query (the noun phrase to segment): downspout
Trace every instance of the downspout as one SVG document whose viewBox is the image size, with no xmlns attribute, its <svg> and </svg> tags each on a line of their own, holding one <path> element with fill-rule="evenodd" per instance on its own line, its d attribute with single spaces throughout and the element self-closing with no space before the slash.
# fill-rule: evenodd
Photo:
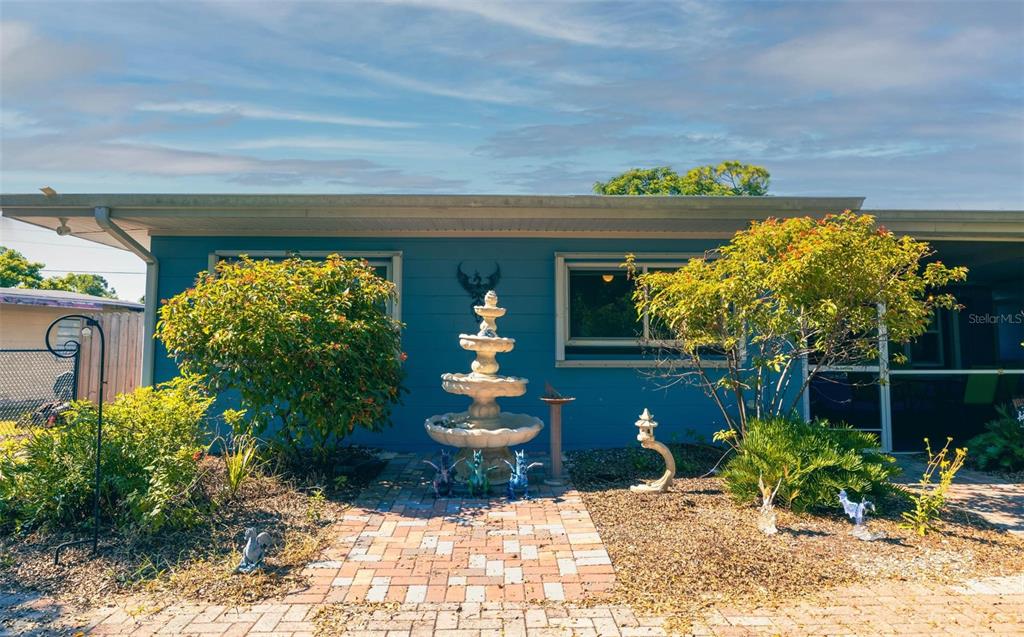
<svg viewBox="0 0 1024 637">
<path fill-rule="evenodd" d="M 94 207 L 94 217 L 97 224 L 109 235 L 128 250 L 135 254 L 146 263 L 146 276 L 144 322 L 144 343 L 141 381 L 143 386 L 153 385 L 155 356 L 155 332 L 158 297 L 158 287 L 159 265 L 156 257 L 121 228 L 112 221 L 110 207 Z"/>
</svg>

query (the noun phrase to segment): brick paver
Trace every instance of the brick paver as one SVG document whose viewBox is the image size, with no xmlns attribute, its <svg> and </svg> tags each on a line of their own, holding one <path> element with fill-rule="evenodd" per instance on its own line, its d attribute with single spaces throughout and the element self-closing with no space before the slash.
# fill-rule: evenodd
<svg viewBox="0 0 1024 637">
<path fill-rule="evenodd" d="M 638 616 L 628 607 L 601 603 L 601 597 L 614 583 L 614 571 L 591 519 L 575 490 L 539 488 L 533 500 L 510 502 L 497 496 L 488 501 L 457 498 L 436 501 L 426 493 L 419 457 L 400 456 L 392 460 L 378 484 L 366 490 L 342 524 L 336 541 L 307 570 L 310 587 L 280 601 L 239 607 L 173 602 L 153 614 L 136 617 L 137 601 L 122 601 L 79 618 L 45 599 L 0 594 L 0 635 L 51 635 L 82 630 L 91 635 L 172 635 L 236 637 L 307 637 L 318 633 L 318 614 L 323 627 L 355 637 L 453 637 L 642 636 L 666 634 L 663 618 Z M 1024 635 L 1024 575 L 964 582 L 956 586 L 885 581 L 821 592 L 816 598 L 765 609 L 711 608 L 692 625 L 691 635 L 719 637 L 785 635 Z"/>
<path fill-rule="evenodd" d="M 302 595 L 301 602 L 518 602 L 526 600 L 575 601 L 610 590 L 614 583 L 614 568 L 578 492 L 566 487 L 533 486 L 530 500 L 509 501 L 498 493 L 489 500 L 460 497 L 435 499 L 424 484 L 430 473 L 419 456 L 410 455 L 393 458 L 376 486 L 368 488 L 344 518 L 336 543 L 325 551 L 324 559 L 306 571 L 317 583 Z"/>
<path fill-rule="evenodd" d="M 1024 575 L 970 581 L 957 585 L 930 585 L 885 581 L 866 586 L 846 587 L 824 592 L 813 599 L 769 609 L 742 611 L 716 606 L 691 628 L 693 635 L 717 637 L 791 635 L 796 636 L 853 635 L 905 635 L 925 636 L 1024 635 Z"/>
<path fill-rule="evenodd" d="M 313 605 L 269 603 L 233 608 L 178 603 L 146 617 L 133 617 L 117 606 L 95 613 L 90 624 L 81 627 L 91 635 L 149 635 L 283 637 L 309 637 L 319 632 L 316 618 L 321 609 L 341 609 L 340 620 L 326 623 L 322 635 L 341 634 L 351 637 L 413 637 L 436 635 L 443 637 L 586 637 L 590 636 L 629 637 L 668 635 L 662 618 L 639 616 L 628 607 L 604 605 L 586 606 L 570 603 L 485 602 L 441 603 L 424 602 L 387 605 Z M 1024 635 L 1024 575 L 972 581 L 953 586 L 879 582 L 869 586 L 849 587 L 826 592 L 817 598 L 772 609 L 742 610 L 719 606 L 711 608 L 685 634 L 702 637 L 764 637 L 773 636 L 894 635 L 937 636 Z M 58 635 L 54 627 L 20 630 L 18 624 L 0 625 L 0 635 Z M 0 597 L 0 611 L 8 610 L 3 605 L 6 598 Z"/>
</svg>

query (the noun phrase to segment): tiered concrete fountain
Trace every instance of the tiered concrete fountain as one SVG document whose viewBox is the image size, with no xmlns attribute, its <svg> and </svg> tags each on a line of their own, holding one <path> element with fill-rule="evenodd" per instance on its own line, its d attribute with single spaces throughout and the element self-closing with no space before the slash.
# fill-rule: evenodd
<svg viewBox="0 0 1024 637">
<path fill-rule="evenodd" d="M 474 306 L 474 312 L 483 319 L 476 335 L 459 334 L 461 348 L 477 353 L 471 367 L 472 373 L 447 373 L 442 375 L 442 387 L 447 393 L 469 396 L 474 400 L 467 411 L 432 416 L 425 421 L 425 429 L 431 438 L 440 443 L 460 448 L 458 474 L 465 479 L 469 460 L 474 450 L 483 450 L 485 465 L 497 467 L 490 475 L 492 483 L 501 484 L 508 482 L 510 470 L 503 460 L 513 461 L 508 446 L 523 444 L 534 438 L 544 426 L 542 420 L 527 414 L 502 413 L 495 399 L 501 397 L 513 397 L 525 394 L 528 380 L 524 378 L 497 375 L 499 368 L 495 354 L 512 351 L 516 340 L 497 336 L 496 319 L 505 315 L 506 309 L 497 306 L 498 298 L 494 291 L 489 291 L 485 297 L 483 306 Z"/>
</svg>

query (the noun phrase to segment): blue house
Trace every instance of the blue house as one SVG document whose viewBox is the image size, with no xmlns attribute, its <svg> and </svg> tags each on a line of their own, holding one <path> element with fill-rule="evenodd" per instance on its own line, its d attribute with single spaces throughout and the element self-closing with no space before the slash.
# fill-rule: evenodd
<svg viewBox="0 0 1024 637">
<path fill-rule="evenodd" d="M 332 253 L 366 258 L 399 287 L 399 299 L 390 310 L 403 321 L 409 394 L 394 414 L 394 426 L 380 434 L 358 433 L 354 441 L 395 448 L 421 448 L 430 443 L 422 428 L 427 416 L 465 408 L 466 400 L 441 391 L 440 374 L 467 371 L 472 355 L 459 348 L 457 334 L 474 330 L 477 320 L 471 313 L 473 282 L 495 288 L 508 314 L 501 321 L 502 334 L 517 339 L 515 350 L 501 357 L 502 371 L 532 380 L 526 396 L 501 401 L 503 409 L 547 418 L 547 407 L 538 400 L 546 382 L 577 399 L 563 412 L 565 447 L 631 445 L 637 413 L 648 407 L 660 423 L 659 437 L 667 440 L 706 436 L 722 426 L 719 414 L 697 388 L 662 388 L 649 373 L 655 361 L 641 351 L 638 339 L 650 328 L 634 318 L 621 262 L 631 252 L 643 268 L 672 268 L 721 244 L 752 220 L 861 210 L 862 197 L 673 197 L 336 195 L 89 195 L 5 195 L 0 200 L 4 216 L 134 252 L 147 263 L 146 321 L 151 335 L 159 301 L 192 286 L 197 272 L 242 254 L 271 258 L 294 254 L 314 259 Z M 977 432 L 998 406 L 1024 394 L 1024 211 L 868 210 L 889 229 L 932 242 L 944 262 L 969 266 L 969 282 L 955 291 L 965 308 L 937 315 L 927 333 L 906 349 L 911 363 L 900 368 L 878 363 L 833 370 L 810 390 L 803 406 L 806 415 L 825 416 L 877 432 L 886 450 L 919 450 L 921 437 L 952 435 L 960 442 Z M 177 373 L 175 364 L 151 338 L 145 354 L 145 382 L 167 380 Z"/>
</svg>

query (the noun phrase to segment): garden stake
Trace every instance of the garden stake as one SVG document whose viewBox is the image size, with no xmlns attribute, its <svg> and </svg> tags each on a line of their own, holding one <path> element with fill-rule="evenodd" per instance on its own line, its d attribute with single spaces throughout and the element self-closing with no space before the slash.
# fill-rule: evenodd
<svg viewBox="0 0 1024 637">
<path fill-rule="evenodd" d="M 78 357 L 81 349 L 81 342 L 73 340 L 66 341 L 61 350 L 54 349 L 50 339 L 53 328 L 61 321 L 67 319 L 80 319 L 86 324 L 82 329 L 82 334 L 86 336 L 91 335 L 91 328 L 96 328 L 99 334 L 100 341 L 98 398 L 97 409 L 96 454 L 94 496 L 94 526 L 92 540 L 85 539 L 66 542 L 57 546 L 54 553 L 54 564 L 59 566 L 59 557 L 62 550 L 69 547 L 90 542 L 92 543 L 92 556 L 98 554 L 98 538 L 100 519 L 100 509 L 99 505 L 101 478 L 101 457 L 103 413 L 103 394 L 105 381 L 104 374 L 105 350 L 105 335 L 100 322 L 93 318 L 84 315 L 72 314 L 57 318 L 49 326 L 45 334 L 45 343 L 48 350 L 57 357 L 64 358 Z"/>
</svg>

